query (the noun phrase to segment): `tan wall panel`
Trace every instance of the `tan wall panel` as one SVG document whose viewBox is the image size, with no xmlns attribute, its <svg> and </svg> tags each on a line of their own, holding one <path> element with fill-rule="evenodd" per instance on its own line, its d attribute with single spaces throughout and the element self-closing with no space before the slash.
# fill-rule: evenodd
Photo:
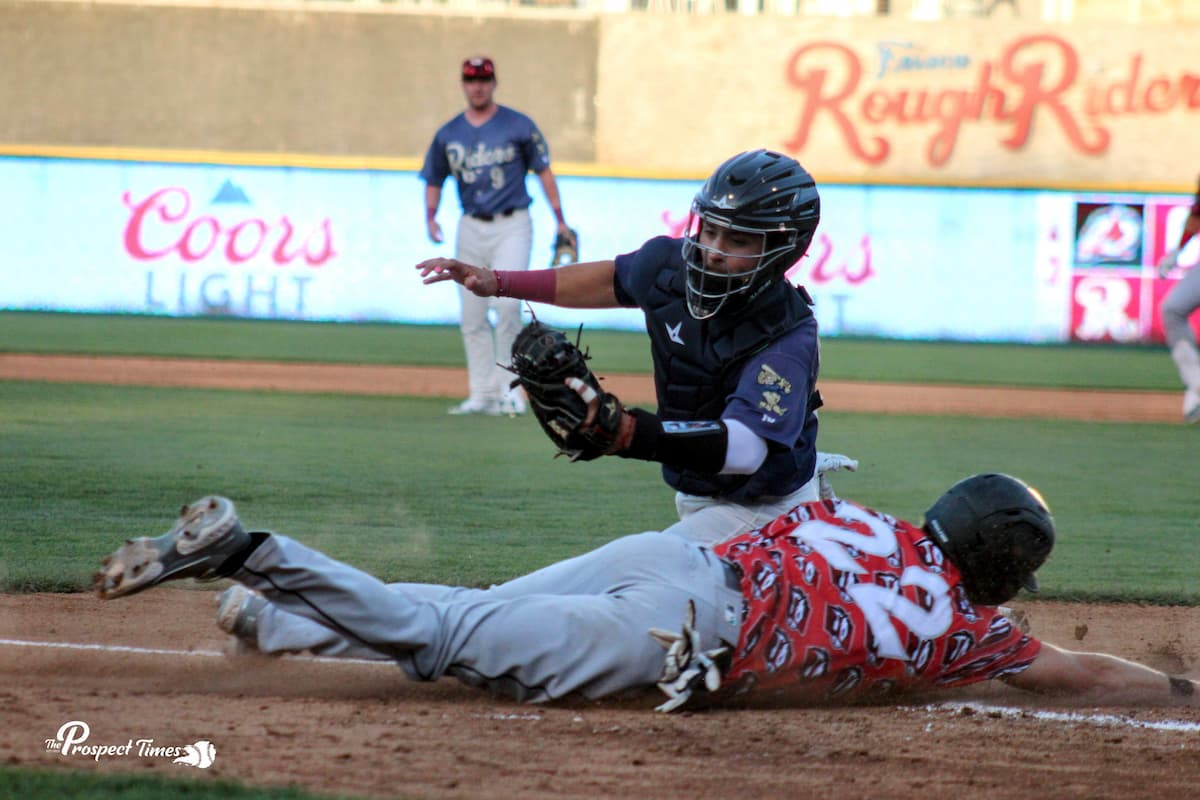
<svg viewBox="0 0 1200 800">
<path fill-rule="evenodd" d="M 592 162 L 622 172 L 639 169 L 701 176 L 734 151 L 761 146 L 788 150 L 826 180 L 1189 188 L 1200 165 L 1200 63 L 1194 57 L 1200 26 L 1097 23 L 1052 26 L 1012 19 L 939 21 L 632 14 L 590 17 L 563 11 L 484 16 L 347 8 L 137 5 L 0 0 L 0 145 L 103 146 L 376 157 L 420 157 L 437 125 L 462 108 L 456 66 L 467 53 L 487 52 L 498 60 L 499 101 L 531 114 L 547 135 L 557 162 Z M 1044 65 L 1040 86 L 1051 86 L 1073 58 L 1075 79 L 1053 102 L 1039 102 L 1026 127 L 1014 115 L 1023 90 L 1002 65 L 1012 50 L 1011 73 Z M 943 120 L 944 112 L 979 87 L 985 70 L 991 70 L 990 88 L 1004 96 L 1005 116 L 997 118 L 992 104 L 954 127 Z M 873 122 L 869 109 L 892 103 L 915 115 L 922 95 L 934 99 L 930 118 L 899 122 L 895 113 Z M 893 67 L 906 57 L 942 63 L 926 69 L 882 70 L 886 51 Z M 1089 104 L 1111 98 L 1118 113 L 1089 113 Z M 1127 114 L 1124 89 L 1133 79 L 1135 108 Z M 812 97 L 823 67 L 822 101 Z M 817 109 L 808 129 L 801 126 L 806 110 Z M 855 86 L 849 86 L 849 67 L 861 69 Z M 1150 98 L 1164 109 L 1143 109 L 1151 85 Z M 821 45 L 792 65 L 798 52 Z M 1025 40 L 1053 36 L 1037 47 Z"/>
<path fill-rule="evenodd" d="M 666 170 L 706 170 L 738 150 L 764 146 L 792 153 L 819 175 L 862 180 L 1100 184 L 1190 184 L 1200 164 L 1200 64 L 1195 57 L 1198 26 L 1045 25 L 1006 21 L 948 21 L 935 24 L 882 20 L 761 19 L 636 17 L 604 17 L 600 45 L 597 151 L 599 161 Z M 970 112 L 971 93 L 987 97 L 980 113 Z"/>
<path fill-rule="evenodd" d="M 457 68 L 464 57 L 483 51 L 495 57 L 499 78 L 497 100 L 530 114 L 546 132 L 555 159 L 592 161 L 597 23 L 589 19 L 507 18 L 289 9 L 22 2 L 0 2 L 0 139 L 0 143 L 109 146 L 387 156 L 422 156 L 436 127 L 463 107 Z"/>
</svg>

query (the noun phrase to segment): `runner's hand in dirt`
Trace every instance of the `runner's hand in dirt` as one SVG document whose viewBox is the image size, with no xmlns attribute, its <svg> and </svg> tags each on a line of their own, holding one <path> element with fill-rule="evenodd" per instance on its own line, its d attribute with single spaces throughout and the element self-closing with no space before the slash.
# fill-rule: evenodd
<svg viewBox="0 0 1200 800">
<path fill-rule="evenodd" d="M 420 271 L 425 285 L 448 280 L 453 280 L 476 295 L 482 297 L 496 296 L 499 288 L 499 284 L 493 271 L 483 268 L 470 265 L 455 259 L 435 258 L 418 263 L 415 268 Z"/>
</svg>

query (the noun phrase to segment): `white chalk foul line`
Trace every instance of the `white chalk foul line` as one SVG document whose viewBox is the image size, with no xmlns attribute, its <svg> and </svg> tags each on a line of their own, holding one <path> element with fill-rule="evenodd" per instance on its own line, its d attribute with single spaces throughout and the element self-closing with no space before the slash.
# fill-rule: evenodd
<svg viewBox="0 0 1200 800">
<path fill-rule="evenodd" d="M 216 650 L 191 650 L 169 649 L 83 643 L 53 642 L 6 639 L 0 639 L 0 646 L 22 647 L 87 651 L 97 651 L 113 653 L 126 653 L 144 655 L 158 655 L 196 657 L 228 657 L 227 653 Z M 321 663 L 381 665 L 392 663 L 386 660 L 379 660 L 289 655 L 282 655 L 286 659 Z"/>
<path fill-rule="evenodd" d="M 1024 718 L 1105 727 L 1126 727 L 1143 729 L 1188 732 L 1200 732 L 1200 723 L 1180 720 L 1144 721 L 1111 714 L 1084 714 L 1080 713 L 1000 706 L 971 702 L 967 703 L 947 703 L 925 706 L 925 710 L 958 713 L 967 710 L 977 713 L 998 716 L 1009 719 Z"/>
</svg>

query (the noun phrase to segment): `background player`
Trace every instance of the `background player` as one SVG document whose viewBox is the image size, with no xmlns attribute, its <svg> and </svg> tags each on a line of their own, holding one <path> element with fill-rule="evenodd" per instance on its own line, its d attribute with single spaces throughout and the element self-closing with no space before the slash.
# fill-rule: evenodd
<svg viewBox="0 0 1200 800">
<path fill-rule="evenodd" d="M 455 257 L 496 269 L 527 270 L 533 229 L 528 209 L 533 201 L 526 190 L 525 177 L 530 170 L 537 175 L 556 218 L 559 235 L 569 235 L 546 141 L 535 123 L 528 116 L 493 101 L 497 81 L 494 65 L 490 58 L 473 57 L 462 63 L 462 87 L 468 108 L 439 128 L 426 154 L 420 177 L 425 181 L 426 226 L 429 238 L 435 243 L 443 242 L 443 232 L 436 219 L 444 182 L 451 174 L 456 182 L 463 213 L 458 226 Z M 469 397 L 449 411 L 453 414 L 525 413 L 524 399 L 519 392 L 508 390 L 512 376 L 496 364 L 508 362 L 512 342 L 521 326 L 519 301 L 505 298 L 488 299 L 462 289 L 460 325 L 465 348 L 469 383 Z M 487 312 L 492 308 L 497 316 L 494 331 Z"/>
<path fill-rule="evenodd" d="M 644 311 L 655 371 L 658 414 L 641 413 L 634 445 L 614 454 L 662 462 L 665 482 L 677 490 L 676 507 L 681 521 L 668 531 L 712 543 L 732 531 L 760 526 L 798 503 L 817 499 L 818 333 L 808 294 L 784 280 L 786 272 L 806 253 L 820 219 L 820 201 L 814 179 L 795 159 L 763 149 L 737 154 L 718 167 L 695 196 L 684 238 L 655 237 L 635 251 L 609 260 L 570 265 L 557 270 L 505 271 L 462 260 L 430 259 L 417 265 L 426 283 L 453 280 L 480 297 L 503 296 L 576 308 L 639 307 Z"/>
<path fill-rule="evenodd" d="M 1200 305 L 1200 265 L 1194 264 L 1165 297 L 1160 307 L 1167 344 L 1185 388 L 1183 403 L 1184 420 L 1188 423 L 1200 423 L 1200 356 L 1195 335 L 1189 323 L 1189 317 Z M 1200 182 L 1198 182 L 1197 192 L 1178 244 L 1175 248 L 1167 252 L 1159 264 L 1160 275 L 1164 276 L 1175 268 L 1179 252 L 1200 230 Z"/>
<path fill-rule="evenodd" d="M 295 619 L 319 632 L 330 645 L 316 652 L 396 661 L 413 680 L 433 680 L 447 675 L 522 701 L 547 701 L 578 693 L 593 699 L 657 684 L 671 697 L 661 708 L 670 711 L 703 690 L 723 696 L 761 690 L 802 703 L 965 685 L 997 677 L 1026 690 L 1085 694 L 1098 702 L 1197 702 L 1194 683 L 1113 656 L 1066 651 L 1021 632 L 995 605 L 1011 599 L 1021 587 L 1036 588 L 1035 572 L 1051 552 L 1055 535 L 1053 519 L 1039 495 L 1014 477 L 990 473 L 961 480 L 933 503 L 919 527 L 840 499 L 800 505 L 763 528 L 736 535 L 711 549 L 679 537 L 648 533 L 624 537 L 593 551 L 486 590 L 415 584 L 388 585 L 277 533 L 244 531 L 229 500 L 212 496 L 184 508 L 176 526 L 158 538 L 130 540 L 104 561 L 94 583 L 101 598 L 125 597 L 171 579 L 228 576 L 259 594 L 242 593 L 241 611 L 253 606 L 254 623 L 239 626 L 259 649 L 269 650 L 270 626 Z M 236 630 L 238 613 L 231 613 L 228 628 Z"/>
</svg>

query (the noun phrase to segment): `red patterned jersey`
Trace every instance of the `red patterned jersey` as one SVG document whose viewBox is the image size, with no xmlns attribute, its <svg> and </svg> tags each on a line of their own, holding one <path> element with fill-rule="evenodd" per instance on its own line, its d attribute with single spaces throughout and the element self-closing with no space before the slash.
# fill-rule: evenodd
<svg viewBox="0 0 1200 800">
<path fill-rule="evenodd" d="M 742 534 L 714 547 L 714 552 L 740 570 L 745 605 L 739 641 L 722 687 L 738 691 L 771 689 L 783 691 L 797 699 L 817 701 L 888 693 L 894 690 L 958 686 L 1022 671 L 1036 658 L 1041 646 L 993 607 L 972 605 L 966 598 L 958 571 L 920 528 L 842 499 L 801 505 L 761 529 Z"/>
</svg>

